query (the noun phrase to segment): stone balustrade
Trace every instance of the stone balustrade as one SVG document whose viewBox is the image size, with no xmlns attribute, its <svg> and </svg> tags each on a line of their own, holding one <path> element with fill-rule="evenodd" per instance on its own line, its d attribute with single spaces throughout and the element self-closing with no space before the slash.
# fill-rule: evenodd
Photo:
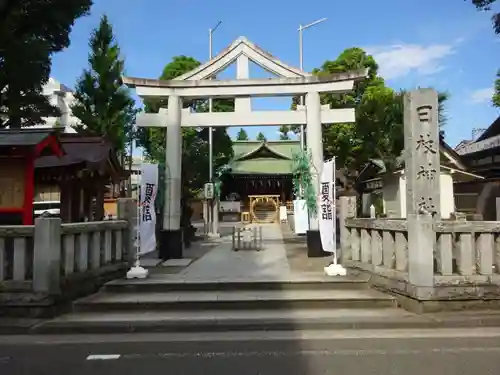
<svg viewBox="0 0 500 375">
<path fill-rule="evenodd" d="M 98 269 L 114 263 L 127 262 L 123 241 L 124 235 L 128 227 L 128 221 L 122 220 L 61 224 L 60 218 L 40 218 L 35 221 L 35 226 L 0 226 L 0 282 L 3 290 L 14 289 L 31 289 L 35 292 L 53 292 L 60 288 L 56 285 L 48 285 L 58 279 L 64 282 L 64 278 L 74 274 Z"/>
<path fill-rule="evenodd" d="M 355 198 L 341 197 L 340 202 L 340 235 L 342 263 L 353 273 L 368 275 L 372 284 L 376 287 L 420 301 L 443 301 L 500 300 L 500 222 L 474 222 L 441 220 L 428 217 L 413 219 L 379 219 L 355 218 Z"/>
<path fill-rule="evenodd" d="M 34 305 L 52 306 L 58 302 L 93 292 L 104 282 L 124 274 L 134 257 L 133 250 L 134 239 L 133 228 L 136 213 L 135 204 L 132 200 L 124 199 L 119 204 L 119 220 L 62 224 L 60 218 L 36 218 L 34 226 L 0 226 L 0 314 L 5 313 L 9 314 L 8 308 L 30 307 Z"/>
<path fill-rule="evenodd" d="M 479 281 L 485 282 L 492 281 L 500 281 L 500 222 L 475 221 L 471 222 L 459 221 L 439 221 L 433 224 L 436 235 L 435 260 L 436 262 L 436 275 L 442 276 L 441 279 L 458 275 Z"/>
<path fill-rule="evenodd" d="M 27 280 L 32 280 L 33 274 L 33 253 L 35 226 L 31 225 L 27 226 L 18 225 L 14 226 L 0 226 L 0 282 L 3 287 L 18 285 L 18 289 L 21 283 Z"/>
<path fill-rule="evenodd" d="M 62 244 L 61 253 L 61 275 L 64 276 L 70 275 L 76 272 L 84 272 L 91 269 L 96 269 L 113 263 L 126 261 L 123 245 L 124 232 L 128 226 L 127 221 L 121 220 L 107 221 L 81 223 L 61 224 L 61 231 Z"/>
<path fill-rule="evenodd" d="M 350 244 L 346 250 L 345 259 L 354 262 L 358 262 L 373 269 L 379 267 L 403 273 L 408 271 L 408 257 L 407 222 L 403 220 L 368 219 L 364 218 L 352 218 L 345 220 L 345 226 L 348 232 Z"/>
</svg>

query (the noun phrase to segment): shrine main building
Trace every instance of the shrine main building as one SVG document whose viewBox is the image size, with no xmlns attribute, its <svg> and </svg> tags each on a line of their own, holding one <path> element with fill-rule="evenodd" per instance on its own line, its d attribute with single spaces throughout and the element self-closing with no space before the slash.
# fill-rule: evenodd
<svg viewBox="0 0 500 375">
<path fill-rule="evenodd" d="M 293 198 L 293 154 L 300 152 L 300 142 L 296 140 L 285 140 L 283 141 L 233 141 L 233 150 L 234 156 L 230 164 L 231 172 L 223 176 L 221 191 L 221 205 L 220 209 L 223 221 L 225 213 L 234 212 L 239 201 L 242 220 L 248 215 L 247 220 L 255 222 L 278 222 L 279 205 L 285 205 L 291 209 Z"/>
</svg>

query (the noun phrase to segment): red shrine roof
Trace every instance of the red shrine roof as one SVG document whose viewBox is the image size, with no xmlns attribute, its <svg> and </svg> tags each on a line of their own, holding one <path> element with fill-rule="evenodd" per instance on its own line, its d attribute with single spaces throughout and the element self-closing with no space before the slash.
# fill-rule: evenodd
<svg viewBox="0 0 500 375">
<path fill-rule="evenodd" d="M 115 173 L 122 178 L 126 178 L 127 174 L 123 169 L 118 160 L 115 149 L 110 141 L 102 137 L 96 136 L 83 136 L 79 134 L 71 134 L 65 133 L 60 135 L 60 141 L 65 154 L 62 158 L 47 156 L 40 158 L 36 161 L 35 166 L 38 170 L 43 169 L 45 171 L 50 168 L 56 168 L 75 167 L 92 171 L 107 170 Z"/>
<path fill-rule="evenodd" d="M 56 132 L 50 129 L 35 129 L 25 128 L 23 129 L 16 129 L 0 130 L 0 152 L 16 150 L 20 149 L 24 152 L 30 153 L 31 151 L 36 156 L 41 155 L 43 151 L 49 150 L 51 151 L 50 155 L 56 160 L 64 154 Z"/>
</svg>

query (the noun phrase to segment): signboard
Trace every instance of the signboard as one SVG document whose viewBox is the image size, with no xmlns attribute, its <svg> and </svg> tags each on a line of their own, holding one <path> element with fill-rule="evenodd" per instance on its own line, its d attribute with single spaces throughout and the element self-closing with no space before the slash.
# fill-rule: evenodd
<svg viewBox="0 0 500 375">
<path fill-rule="evenodd" d="M 3 159 L 0 159 L 0 208 L 21 208 L 24 206 L 25 174 L 25 165 L 21 162 L 17 162 L 16 159 L 9 158 Z"/>
<path fill-rule="evenodd" d="M 305 234 L 309 229 L 309 223 L 308 212 L 305 200 L 293 200 L 294 210 L 294 228 L 295 234 Z"/>
<path fill-rule="evenodd" d="M 214 184 L 212 183 L 205 183 L 204 188 L 204 195 L 205 199 L 214 199 Z"/>
<path fill-rule="evenodd" d="M 156 226 L 156 215 L 154 206 L 158 188 L 158 165 L 156 164 L 143 163 L 141 166 L 141 180 L 139 210 L 139 254 L 145 254 L 150 252 L 156 250 L 156 240 L 155 236 Z"/>
<path fill-rule="evenodd" d="M 383 184 L 382 179 L 378 178 L 379 179 L 368 180 L 370 181 L 365 181 L 365 190 L 375 190 L 383 188 Z"/>
<path fill-rule="evenodd" d="M 320 183 L 320 193 L 318 198 L 319 200 L 318 205 L 320 209 L 319 216 L 319 227 L 322 246 L 324 251 L 332 253 L 336 253 L 336 218 L 335 195 L 334 196 L 335 184 L 334 179 L 335 163 L 334 159 L 324 163 Z"/>
<path fill-rule="evenodd" d="M 239 201 L 221 201 L 219 204 L 219 211 L 222 212 L 240 212 L 241 210 L 241 202 Z"/>
</svg>

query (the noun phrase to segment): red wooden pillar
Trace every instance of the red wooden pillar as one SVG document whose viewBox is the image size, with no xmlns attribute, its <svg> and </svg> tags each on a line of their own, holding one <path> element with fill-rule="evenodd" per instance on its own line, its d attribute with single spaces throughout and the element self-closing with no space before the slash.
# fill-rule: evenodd
<svg viewBox="0 0 500 375">
<path fill-rule="evenodd" d="M 31 154 L 27 156 L 25 166 L 24 191 L 23 217 L 23 225 L 33 225 L 33 215 L 34 185 L 35 185 L 34 178 L 34 171 L 35 155 Z"/>
</svg>

